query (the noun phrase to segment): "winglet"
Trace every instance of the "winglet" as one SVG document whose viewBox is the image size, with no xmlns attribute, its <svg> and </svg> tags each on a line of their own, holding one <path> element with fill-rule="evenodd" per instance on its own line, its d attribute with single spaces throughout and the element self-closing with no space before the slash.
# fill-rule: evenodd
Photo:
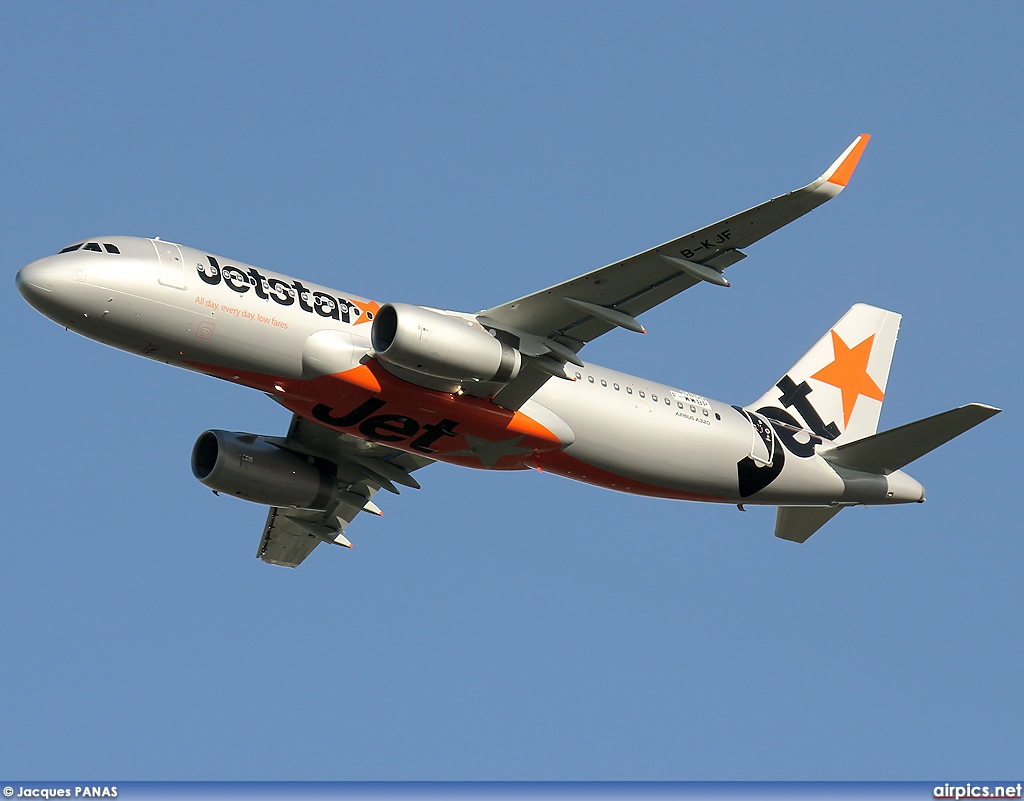
<svg viewBox="0 0 1024 801">
<path fill-rule="evenodd" d="M 836 185 L 841 188 L 845 187 L 853 173 L 870 138 L 870 134 L 861 134 L 831 166 L 819 179 Z"/>
</svg>

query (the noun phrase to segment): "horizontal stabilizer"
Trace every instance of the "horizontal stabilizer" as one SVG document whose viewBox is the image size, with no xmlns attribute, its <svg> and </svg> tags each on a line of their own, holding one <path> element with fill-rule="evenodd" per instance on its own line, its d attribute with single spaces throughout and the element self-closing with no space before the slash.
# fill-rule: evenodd
<svg viewBox="0 0 1024 801">
<path fill-rule="evenodd" d="M 808 507 L 784 506 L 778 508 L 774 535 L 779 538 L 795 542 L 803 543 L 812 535 L 842 510 L 843 506 Z"/>
<path fill-rule="evenodd" d="M 829 451 L 821 452 L 821 456 L 833 464 L 849 469 L 885 475 L 889 475 L 1000 412 L 997 408 L 981 404 L 970 404 L 845 444 Z"/>
</svg>

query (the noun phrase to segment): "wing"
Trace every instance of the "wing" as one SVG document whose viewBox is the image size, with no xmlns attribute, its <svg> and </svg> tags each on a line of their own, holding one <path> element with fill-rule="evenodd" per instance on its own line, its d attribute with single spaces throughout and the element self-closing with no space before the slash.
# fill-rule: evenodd
<svg viewBox="0 0 1024 801">
<path fill-rule="evenodd" d="M 344 530 L 362 510 L 380 516 L 380 511 L 371 500 L 380 488 L 398 494 L 397 484 L 419 489 L 419 485 L 410 474 L 433 460 L 330 430 L 294 415 L 287 437 L 277 439 L 275 443 L 294 451 L 329 460 L 338 465 L 338 499 L 330 510 L 320 511 L 273 507 L 269 511 L 257 554 L 260 559 L 271 564 L 295 568 L 304 560 L 320 542 L 328 542 L 346 547 L 351 547 Z"/>
<path fill-rule="evenodd" d="M 729 286 L 721 272 L 747 256 L 741 250 L 790 223 L 839 194 L 847 184 L 870 137 L 862 133 L 821 177 L 808 185 L 713 224 L 611 265 L 479 313 L 477 318 L 484 325 L 529 343 L 524 353 L 545 357 L 559 366 L 570 360 L 566 348 L 574 354 L 586 343 L 618 326 L 643 332 L 635 317 L 700 282 Z M 547 371 L 532 366 L 495 396 L 495 403 L 515 409 L 552 375 L 549 363 Z"/>
</svg>

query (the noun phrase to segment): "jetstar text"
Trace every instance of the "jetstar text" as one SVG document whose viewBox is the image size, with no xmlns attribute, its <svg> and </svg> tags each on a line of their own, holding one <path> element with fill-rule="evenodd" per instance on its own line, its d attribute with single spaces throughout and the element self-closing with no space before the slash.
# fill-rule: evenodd
<svg viewBox="0 0 1024 801">
<path fill-rule="evenodd" d="M 364 311 L 346 299 L 335 297 L 324 292 L 310 290 L 297 280 L 288 282 L 280 278 L 265 276 L 255 268 L 244 269 L 230 265 L 221 266 L 215 257 L 207 256 L 208 264 L 197 264 L 197 272 L 201 280 L 210 285 L 224 284 L 239 295 L 252 291 L 256 297 L 266 301 L 272 301 L 282 306 L 291 306 L 297 303 L 301 311 L 348 323 L 358 319 L 364 313 L 367 321 L 372 320 L 372 312 Z"/>
</svg>

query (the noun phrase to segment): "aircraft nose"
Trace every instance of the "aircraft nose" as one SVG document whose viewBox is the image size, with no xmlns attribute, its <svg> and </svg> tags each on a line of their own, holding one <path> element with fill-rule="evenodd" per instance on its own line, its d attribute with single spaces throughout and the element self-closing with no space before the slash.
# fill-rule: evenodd
<svg viewBox="0 0 1024 801">
<path fill-rule="evenodd" d="M 36 305 L 33 301 L 39 298 L 41 294 L 52 294 L 54 277 L 52 268 L 43 259 L 29 264 L 20 269 L 16 275 L 16 285 L 18 290 L 27 301 L 34 306 Z"/>
<path fill-rule="evenodd" d="M 56 303 L 55 291 L 67 272 L 67 266 L 55 264 L 48 257 L 29 264 L 21 268 L 16 275 L 16 285 L 20 293 L 28 303 L 38 310 L 44 312 L 48 308 Z"/>
</svg>

